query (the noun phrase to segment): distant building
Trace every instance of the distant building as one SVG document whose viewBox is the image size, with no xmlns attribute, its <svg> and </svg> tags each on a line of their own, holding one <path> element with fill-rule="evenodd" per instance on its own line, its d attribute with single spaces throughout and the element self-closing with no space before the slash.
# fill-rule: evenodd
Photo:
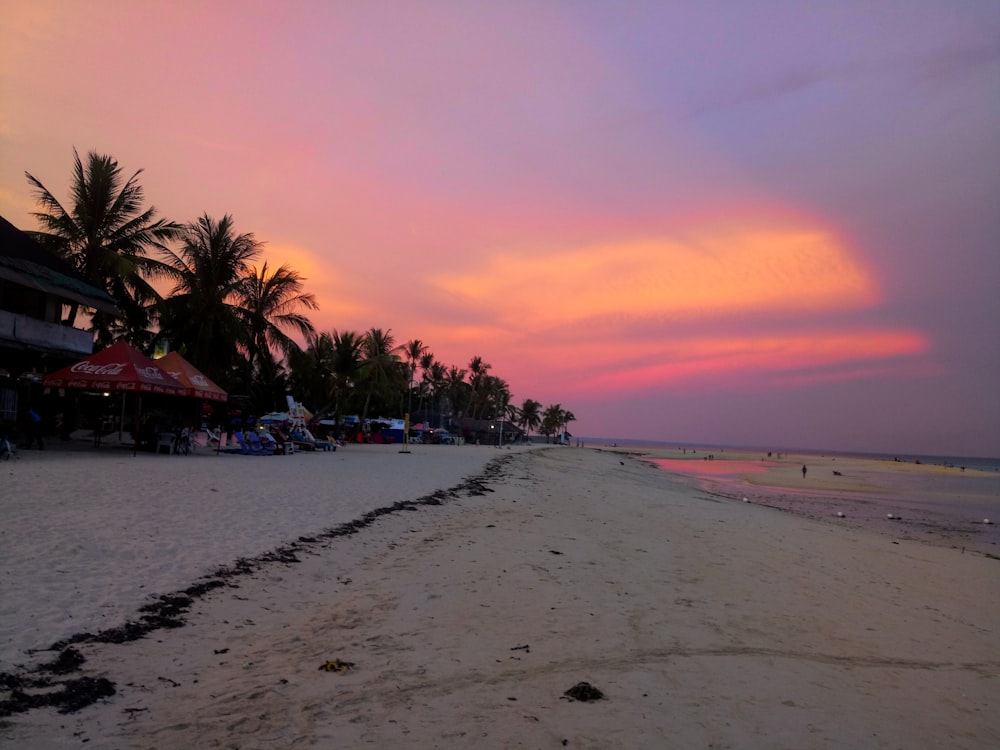
<svg viewBox="0 0 1000 750">
<path fill-rule="evenodd" d="M 463 437 L 467 443 L 478 443 L 486 445 L 495 445 L 499 443 L 498 435 L 502 429 L 504 444 L 520 442 L 524 434 L 523 430 L 508 420 L 490 419 L 477 419 L 465 418 L 459 421 Z"/>
<path fill-rule="evenodd" d="M 0 422 L 14 421 L 18 413 L 20 395 L 30 392 L 31 387 L 39 382 L 43 374 L 85 357 L 93 352 L 93 333 L 66 325 L 61 322 L 64 306 L 73 304 L 110 313 L 116 313 L 115 301 L 106 293 L 88 283 L 72 266 L 50 253 L 28 235 L 0 216 Z"/>
</svg>

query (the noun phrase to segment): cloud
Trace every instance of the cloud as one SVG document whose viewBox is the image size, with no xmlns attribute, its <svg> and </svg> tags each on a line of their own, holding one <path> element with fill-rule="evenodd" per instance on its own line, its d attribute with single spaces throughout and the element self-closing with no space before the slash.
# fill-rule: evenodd
<svg viewBox="0 0 1000 750">
<path fill-rule="evenodd" d="M 630 240 L 566 250 L 498 253 L 471 271 L 439 273 L 429 281 L 439 292 L 461 302 L 467 311 L 523 328 L 525 332 L 588 323 L 625 322 L 643 319 L 690 319 L 708 316 L 715 318 L 751 313 L 796 313 L 859 308 L 873 305 L 878 299 L 877 287 L 862 265 L 827 231 L 811 227 L 713 227 L 656 239 Z"/>
<path fill-rule="evenodd" d="M 692 379 L 739 380 L 744 387 L 751 383 L 772 380 L 777 376 L 786 384 L 792 382 L 846 380 L 871 377 L 874 369 L 898 374 L 898 368 L 881 364 L 875 369 L 870 364 L 925 353 L 928 347 L 926 339 L 921 334 L 897 330 L 844 329 L 839 331 L 811 331 L 788 335 L 765 335 L 732 338 L 721 336 L 664 342 L 650 348 L 648 363 L 619 367 L 581 382 L 581 389 L 594 392 L 613 390 L 630 391 L 641 390 Z"/>
<path fill-rule="evenodd" d="M 858 84 L 871 81 L 888 82 L 902 80 L 924 83 L 941 80 L 954 84 L 957 79 L 975 74 L 1000 62 L 1000 42 L 968 41 L 941 46 L 934 50 L 917 52 L 880 50 L 861 59 L 841 58 L 825 62 L 801 63 L 794 67 L 776 66 L 726 84 L 724 88 L 711 93 L 691 110 L 693 115 L 711 115 L 744 105 L 767 104 L 827 84 Z"/>
<path fill-rule="evenodd" d="M 928 339 L 918 332 L 849 322 L 856 315 L 879 307 L 880 289 L 865 266 L 833 232 L 818 225 L 770 223 L 749 220 L 706 225 L 654 239 L 625 240 L 577 248 L 498 253 L 466 270 L 434 274 L 428 285 L 437 292 L 435 310 L 453 341 L 489 342 L 490 350 L 509 360 L 504 368 L 531 372 L 533 377 L 574 393 L 644 390 L 682 381 L 737 378 L 759 382 L 776 379 L 849 379 L 900 367 L 886 363 L 927 353 Z"/>
</svg>

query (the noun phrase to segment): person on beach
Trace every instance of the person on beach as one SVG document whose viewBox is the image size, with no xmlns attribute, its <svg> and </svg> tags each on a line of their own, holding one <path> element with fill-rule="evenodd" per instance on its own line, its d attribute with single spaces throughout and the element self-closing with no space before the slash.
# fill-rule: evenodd
<svg viewBox="0 0 1000 750">
<path fill-rule="evenodd" d="M 804 480 L 805 478 L 807 473 L 807 469 L 806 465 L 803 465 L 802 468 L 802 473 Z"/>
<path fill-rule="evenodd" d="M 41 417 L 34 409 L 29 409 L 26 416 L 27 438 L 27 446 L 30 450 L 37 441 L 38 449 L 40 450 L 44 449 L 44 445 L 42 432 Z"/>
</svg>

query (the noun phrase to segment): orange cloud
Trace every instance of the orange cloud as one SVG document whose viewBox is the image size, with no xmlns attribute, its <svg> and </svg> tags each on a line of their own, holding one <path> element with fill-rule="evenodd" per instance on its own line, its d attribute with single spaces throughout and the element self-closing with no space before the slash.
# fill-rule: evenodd
<svg viewBox="0 0 1000 750">
<path fill-rule="evenodd" d="M 658 239 L 634 240 L 580 249 L 534 253 L 505 253 L 492 257 L 484 267 L 463 273 L 441 273 L 430 281 L 437 289 L 460 300 L 463 305 L 499 316 L 501 320 L 517 320 L 536 330 L 588 319 L 616 318 L 620 319 L 717 316 L 753 312 L 797 312 L 852 309 L 872 305 L 879 297 L 873 281 L 851 254 L 829 233 L 821 229 L 717 229 Z"/>
<path fill-rule="evenodd" d="M 837 314 L 876 306 L 880 299 L 879 288 L 864 266 L 833 232 L 803 221 L 793 226 L 771 223 L 716 224 L 655 239 L 629 240 L 577 249 L 500 253 L 470 271 L 437 273 L 430 282 L 440 299 L 451 300 L 464 334 L 442 320 L 439 335 L 452 341 L 487 342 L 493 359 L 533 380 L 549 378 L 561 391 L 593 392 L 635 390 L 669 383 L 729 377 L 779 379 L 849 379 L 900 368 L 900 360 L 928 352 L 926 337 L 906 330 L 830 327 Z M 428 340 L 438 332 L 432 325 Z"/>
<path fill-rule="evenodd" d="M 929 346 L 922 335 L 904 331 L 886 331 L 846 330 L 832 333 L 804 333 L 736 338 L 714 337 L 675 341 L 641 347 L 644 361 L 635 361 L 636 346 L 623 343 L 619 361 L 603 368 L 604 372 L 578 381 L 584 390 L 636 389 L 694 378 L 733 374 L 740 377 L 762 373 L 784 373 L 860 364 L 925 353 Z M 845 371 L 841 377 L 850 378 L 850 371 Z"/>
<path fill-rule="evenodd" d="M 711 226 L 658 239 L 630 240 L 581 248 L 497 254 L 468 271 L 437 271 L 414 298 L 411 317 L 405 322 L 442 358 L 461 367 L 472 354 L 485 354 L 514 385 L 521 380 L 552 384 L 560 393 L 640 390 L 663 384 L 736 377 L 788 382 L 808 378 L 845 379 L 898 370 L 900 361 L 928 351 L 926 337 L 906 330 L 835 326 L 836 314 L 872 307 L 881 297 L 874 279 L 833 232 L 803 224 L 792 227 Z M 360 309 L 362 319 L 370 321 L 377 310 Z M 304 274 L 314 271 L 308 260 L 301 264 Z"/>
</svg>

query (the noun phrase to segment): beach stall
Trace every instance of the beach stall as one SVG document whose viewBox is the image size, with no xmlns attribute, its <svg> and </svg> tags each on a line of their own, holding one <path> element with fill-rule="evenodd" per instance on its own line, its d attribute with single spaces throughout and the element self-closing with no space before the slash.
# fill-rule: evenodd
<svg viewBox="0 0 1000 750">
<path fill-rule="evenodd" d="M 228 398 L 228 393 L 206 376 L 177 352 L 171 352 L 154 362 L 185 387 L 186 391 L 184 395 L 198 399 L 225 402 Z"/>
<path fill-rule="evenodd" d="M 187 396 L 187 388 L 162 368 L 125 341 L 120 341 L 115 344 L 80 361 L 44 377 L 43 386 L 49 388 L 71 389 L 85 391 L 135 393 L 137 398 L 134 436 L 136 445 L 138 441 L 142 394 L 159 394 L 171 396 Z M 100 430 L 95 428 L 95 446 L 100 444 Z"/>
<path fill-rule="evenodd" d="M 226 402 L 229 394 L 177 352 L 170 352 L 154 361 L 186 388 L 186 397 L 200 400 L 201 410 L 198 415 L 206 435 L 204 444 L 209 445 L 214 441 L 219 452 L 227 435 L 223 431 L 218 435 L 213 434 L 208 420 L 213 410 L 204 401 Z M 193 432 L 189 440 L 196 441 Z"/>
</svg>

